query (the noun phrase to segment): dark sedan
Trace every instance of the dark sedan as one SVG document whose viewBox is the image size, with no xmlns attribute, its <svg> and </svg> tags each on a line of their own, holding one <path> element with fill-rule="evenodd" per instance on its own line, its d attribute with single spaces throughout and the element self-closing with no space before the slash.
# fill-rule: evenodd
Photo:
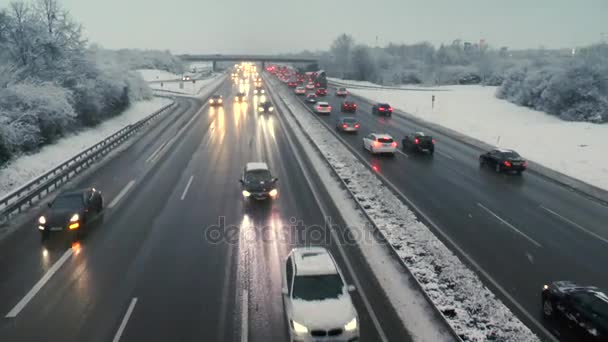
<svg viewBox="0 0 608 342">
<path fill-rule="evenodd" d="M 574 333 L 578 335 L 577 341 L 608 341 L 608 296 L 597 287 L 587 286 L 582 286 L 570 281 L 557 281 L 543 287 L 542 294 L 542 309 L 544 317 L 555 321 L 558 325 L 562 325 L 574 328 Z"/>
<path fill-rule="evenodd" d="M 274 108 L 271 102 L 272 101 L 265 100 L 267 101 L 259 102 L 258 105 L 258 112 L 261 113 L 272 113 L 274 110 Z"/>
<path fill-rule="evenodd" d="M 318 95 L 310 93 L 312 94 L 307 94 L 306 99 L 307 102 L 310 103 L 316 103 L 317 101 L 317 96 Z"/>
<path fill-rule="evenodd" d="M 435 140 L 431 137 L 422 132 L 415 132 L 404 137 L 402 141 L 402 146 L 404 150 L 413 150 L 419 152 L 425 153 L 434 154 Z"/>
<path fill-rule="evenodd" d="M 393 116 L 392 115 L 393 109 L 389 104 L 383 103 L 378 103 L 372 106 L 372 114 L 377 115 Z"/>
<path fill-rule="evenodd" d="M 357 105 L 355 102 L 351 101 L 343 101 L 341 105 L 341 111 L 344 112 L 355 113 L 357 109 Z"/>
<path fill-rule="evenodd" d="M 88 229 L 87 225 L 98 215 L 103 211 L 103 200 L 101 192 L 92 187 L 86 189 L 78 190 L 61 193 L 52 202 L 48 204 L 48 209 L 38 218 L 38 229 L 43 240 L 48 238 L 50 233 L 62 233 L 70 235 L 72 239 L 77 239 L 83 229 Z"/>
<path fill-rule="evenodd" d="M 328 94 L 328 90 L 325 88 L 318 88 L 315 93 L 318 96 L 326 96 Z"/>
<path fill-rule="evenodd" d="M 483 154 L 479 158 L 480 167 L 488 166 L 494 169 L 497 173 L 504 172 L 515 172 L 519 174 L 526 170 L 528 164 L 517 152 L 507 149 L 495 149 Z"/>
</svg>

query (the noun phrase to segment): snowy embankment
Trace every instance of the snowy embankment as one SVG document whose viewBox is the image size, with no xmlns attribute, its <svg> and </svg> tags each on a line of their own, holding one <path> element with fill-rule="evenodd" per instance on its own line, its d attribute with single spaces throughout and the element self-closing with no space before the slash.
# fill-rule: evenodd
<svg viewBox="0 0 608 342">
<path fill-rule="evenodd" d="M 126 126 L 134 123 L 146 117 L 172 101 L 166 98 L 153 98 L 152 100 L 136 102 L 121 114 L 92 128 L 86 129 L 76 134 L 60 139 L 55 143 L 44 147 L 34 154 L 26 155 L 16 158 L 0 170 L 0 198 L 6 195 L 23 184 L 49 170 Z"/>
<path fill-rule="evenodd" d="M 394 107 L 426 121 L 446 127 L 494 146 L 514 149 L 527 158 L 541 165 L 608 191 L 608 159 L 603 157 L 608 149 L 608 124 L 596 124 L 580 122 L 568 122 L 542 112 L 519 106 L 495 97 L 497 87 L 485 86 L 448 86 L 432 88 L 410 86 L 405 90 L 390 89 L 354 88 L 350 89 L 351 93 L 375 101 L 388 102 Z M 337 80 L 341 83 L 361 86 L 369 82 Z M 434 108 L 431 101 L 433 94 L 435 98 Z"/>
<path fill-rule="evenodd" d="M 413 212 L 381 182 L 379 178 L 360 162 L 346 147 L 296 100 L 282 88 L 276 87 L 279 93 L 300 123 L 300 127 L 310 136 L 327 161 L 337 173 L 362 208 L 392 246 L 439 310 L 443 313 L 449 323 L 464 341 L 539 341 L 538 337 L 527 327 L 487 288 L 483 284 L 476 274 L 463 263 L 422 223 L 418 220 Z M 391 293 L 391 300 L 398 303 L 409 299 L 401 297 L 396 293 Z M 421 329 L 404 319 L 405 326 L 410 330 Z M 417 340 L 430 340 L 424 336 L 418 336 Z"/>
<path fill-rule="evenodd" d="M 145 80 L 149 82 L 149 86 L 154 90 L 170 93 L 177 93 L 187 95 L 194 95 L 199 94 L 201 90 L 215 80 L 216 78 L 222 74 L 217 73 L 213 73 L 206 78 L 202 79 L 198 79 L 195 75 L 191 76 L 196 78 L 195 83 L 191 81 L 181 81 L 181 75 L 177 75 L 161 70 L 151 70 L 143 69 L 141 70 L 137 70 Z"/>
</svg>

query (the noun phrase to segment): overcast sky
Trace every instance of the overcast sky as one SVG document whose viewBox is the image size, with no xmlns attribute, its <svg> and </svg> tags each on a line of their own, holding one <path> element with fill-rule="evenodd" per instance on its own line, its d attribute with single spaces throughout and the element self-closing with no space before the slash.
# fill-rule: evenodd
<svg viewBox="0 0 608 342">
<path fill-rule="evenodd" d="M 327 49 L 333 39 L 342 32 L 350 34 L 360 43 L 375 44 L 377 35 L 380 46 L 389 42 L 408 43 L 427 41 L 436 44 L 455 40 L 476 41 L 483 37 L 492 47 L 507 46 L 512 49 L 543 46 L 549 48 L 580 46 L 600 41 L 603 37 L 608 41 L 608 0 L 376 0 L 370 1 L 348 0 L 146 0 L 59 0 L 83 26 L 89 40 L 108 48 L 144 48 L 169 49 L 176 53 L 260 53 L 295 52 L 303 50 Z"/>
</svg>

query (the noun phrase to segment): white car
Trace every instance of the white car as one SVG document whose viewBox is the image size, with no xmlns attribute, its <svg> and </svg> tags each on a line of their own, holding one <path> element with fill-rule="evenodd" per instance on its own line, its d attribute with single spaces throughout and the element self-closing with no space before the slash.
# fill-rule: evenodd
<svg viewBox="0 0 608 342">
<path fill-rule="evenodd" d="M 364 148 L 368 150 L 373 154 L 380 153 L 384 153 L 393 154 L 396 152 L 398 144 L 390 135 L 386 134 L 375 133 L 371 133 L 363 138 L 363 144 Z"/>
<path fill-rule="evenodd" d="M 291 341 L 301 341 L 305 342 L 320 341 L 349 341 L 358 340 L 359 334 L 359 320 L 349 292 L 355 291 L 354 285 L 346 285 L 342 274 L 330 253 L 323 247 L 305 247 L 293 249 L 287 257 L 283 274 L 283 285 L 282 290 L 284 307 L 289 328 Z"/>
<path fill-rule="evenodd" d="M 315 112 L 318 114 L 330 114 L 332 109 L 328 102 L 317 102 L 317 103 L 315 106 Z"/>
<path fill-rule="evenodd" d="M 299 86 L 297 87 L 296 87 L 294 91 L 296 93 L 294 94 L 301 95 L 305 95 L 306 93 L 306 88 Z"/>
<path fill-rule="evenodd" d="M 342 87 L 338 88 L 337 88 L 336 92 L 336 96 L 347 96 L 348 94 L 348 92 L 346 88 Z"/>
</svg>

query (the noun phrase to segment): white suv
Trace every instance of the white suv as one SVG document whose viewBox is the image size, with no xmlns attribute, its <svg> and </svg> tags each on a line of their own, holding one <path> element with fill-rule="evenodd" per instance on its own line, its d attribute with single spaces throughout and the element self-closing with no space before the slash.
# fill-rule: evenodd
<svg viewBox="0 0 608 342">
<path fill-rule="evenodd" d="M 387 134 L 371 133 L 363 138 L 363 145 L 365 149 L 369 150 L 372 154 L 379 153 L 388 153 L 393 154 L 396 152 L 398 144 L 390 135 Z"/>
<path fill-rule="evenodd" d="M 344 279 L 332 256 L 325 248 L 319 247 L 294 248 L 287 257 L 283 274 L 283 301 L 290 334 L 290 340 L 306 342 L 317 341 L 357 341 L 359 336 L 359 323 L 358 316 L 349 293 L 355 290 L 354 286 L 345 284 Z"/>
<path fill-rule="evenodd" d="M 330 114 L 332 109 L 328 102 L 317 102 L 317 103 L 315 107 L 315 112 L 318 114 Z"/>
</svg>

